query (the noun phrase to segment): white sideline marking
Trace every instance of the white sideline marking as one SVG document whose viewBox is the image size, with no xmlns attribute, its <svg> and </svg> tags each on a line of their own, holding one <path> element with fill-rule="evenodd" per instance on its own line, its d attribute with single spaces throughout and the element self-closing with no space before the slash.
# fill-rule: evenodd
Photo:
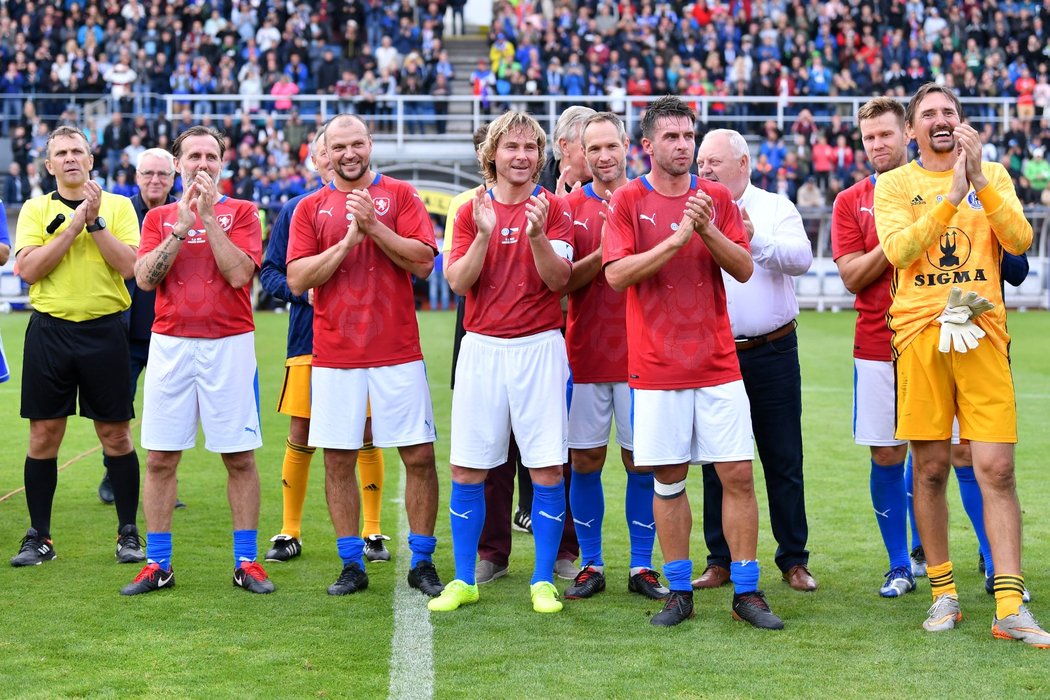
<svg viewBox="0 0 1050 700">
<path fill-rule="evenodd" d="M 419 698 L 428 700 L 434 696 L 434 681 L 432 631 L 427 604 L 429 598 L 408 586 L 407 579 L 411 557 L 408 542 L 409 530 L 406 511 L 403 506 L 399 508 L 396 568 L 396 579 L 394 593 L 394 627 L 391 644 L 390 671 L 388 698 L 401 700 Z M 406 471 L 402 463 L 399 489 L 400 503 L 404 502 Z"/>
</svg>

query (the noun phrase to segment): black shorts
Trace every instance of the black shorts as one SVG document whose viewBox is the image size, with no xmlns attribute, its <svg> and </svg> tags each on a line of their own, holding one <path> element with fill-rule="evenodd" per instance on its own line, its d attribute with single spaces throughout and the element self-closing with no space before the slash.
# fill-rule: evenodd
<svg viewBox="0 0 1050 700">
<path fill-rule="evenodd" d="M 76 401 L 79 392 L 80 415 L 93 420 L 112 422 L 127 421 L 135 416 L 130 385 L 129 350 L 126 326 L 120 313 L 80 322 L 59 319 L 44 313 L 34 312 L 27 326 L 25 338 L 21 398 L 21 417 L 33 420 L 61 418 L 76 413 Z"/>
</svg>

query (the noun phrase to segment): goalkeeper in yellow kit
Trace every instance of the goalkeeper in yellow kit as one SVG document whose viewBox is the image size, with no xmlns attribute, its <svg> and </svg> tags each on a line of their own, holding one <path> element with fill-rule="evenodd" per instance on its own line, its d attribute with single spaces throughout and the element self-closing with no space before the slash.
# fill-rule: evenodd
<svg viewBox="0 0 1050 700">
<path fill-rule="evenodd" d="M 1043 631 L 1022 601 L 1020 508 L 1014 483 L 1014 445 L 1017 439 L 1015 399 L 1008 354 L 1009 341 L 1000 274 L 1003 251 L 1021 255 L 1032 243 L 1033 234 L 1006 169 L 997 163 L 981 163 L 981 138 L 963 119 L 960 101 L 949 89 L 930 83 L 921 87 L 909 104 L 906 115 L 907 136 L 916 141 L 920 156 L 909 164 L 880 176 L 876 183 L 874 204 L 877 233 L 887 258 L 895 268 L 889 322 L 892 331 L 897 383 L 897 439 L 909 440 L 913 458 L 915 515 L 924 546 L 934 601 L 923 627 L 931 632 L 952 629 L 962 618 L 949 557 L 946 485 L 950 469 L 950 444 L 953 416 L 958 416 L 961 437 L 970 441 L 975 471 L 984 501 L 986 526 L 993 556 L 996 611 L 992 626 L 992 635 L 1050 649 L 1050 635 Z"/>
</svg>

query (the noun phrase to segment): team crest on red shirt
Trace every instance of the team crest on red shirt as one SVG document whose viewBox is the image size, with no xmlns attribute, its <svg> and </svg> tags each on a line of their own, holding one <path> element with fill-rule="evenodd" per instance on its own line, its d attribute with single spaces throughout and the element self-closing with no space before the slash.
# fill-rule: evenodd
<svg viewBox="0 0 1050 700">
<path fill-rule="evenodd" d="M 386 197 L 380 197 L 373 200 L 375 210 L 378 215 L 382 216 L 387 214 L 390 209 L 390 199 Z"/>
<path fill-rule="evenodd" d="M 215 217 L 217 222 L 223 230 L 227 232 L 231 229 L 232 223 L 232 215 L 228 214 L 220 214 Z"/>
</svg>

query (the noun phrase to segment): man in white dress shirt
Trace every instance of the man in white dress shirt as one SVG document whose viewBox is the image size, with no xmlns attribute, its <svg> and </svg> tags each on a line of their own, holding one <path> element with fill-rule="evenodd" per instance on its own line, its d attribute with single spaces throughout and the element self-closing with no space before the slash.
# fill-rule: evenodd
<svg viewBox="0 0 1050 700">
<path fill-rule="evenodd" d="M 753 430 L 766 481 L 772 530 L 778 545 L 775 560 L 786 582 L 797 591 L 813 591 L 817 585 L 808 569 L 808 527 L 804 500 L 801 383 L 796 330 L 798 310 L 793 277 L 804 274 L 812 264 L 812 250 L 800 214 L 789 199 L 750 185 L 751 162 L 747 143 L 738 132 L 719 128 L 705 135 L 697 156 L 698 175 L 725 184 L 750 223 L 748 227 L 755 274 L 744 284 L 724 275 L 728 309 L 742 375 L 750 403 Z M 709 551 L 708 566 L 703 575 L 693 582 L 696 588 L 720 587 L 729 579 L 730 553 L 721 527 L 722 488 L 713 466 L 704 465 L 704 532 Z"/>
</svg>

